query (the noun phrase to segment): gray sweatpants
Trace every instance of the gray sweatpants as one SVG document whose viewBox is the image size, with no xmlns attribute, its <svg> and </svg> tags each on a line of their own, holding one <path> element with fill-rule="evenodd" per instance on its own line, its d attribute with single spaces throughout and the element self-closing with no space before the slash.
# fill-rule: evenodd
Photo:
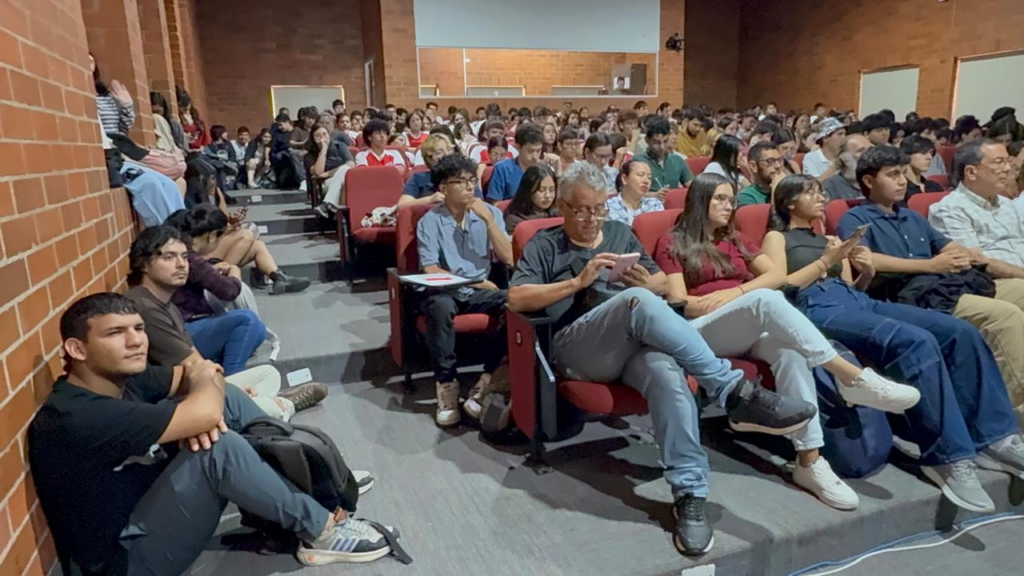
<svg viewBox="0 0 1024 576">
<path fill-rule="evenodd" d="M 225 386 L 225 421 L 230 429 L 209 451 L 192 452 L 186 448 L 179 453 L 137 504 L 120 536 L 121 543 L 128 551 L 129 573 L 133 575 L 180 575 L 199 557 L 217 528 L 222 512 L 229 501 L 254 514 L 277 523 L 307 540 L 316 539 L 326 524 L 329 512 L 313 499 L 285 480 L 263 461 L 247 442 L 237 432 L 253 419 L 265 415 L 249 396 L 234 386 Z"/>
</svg>

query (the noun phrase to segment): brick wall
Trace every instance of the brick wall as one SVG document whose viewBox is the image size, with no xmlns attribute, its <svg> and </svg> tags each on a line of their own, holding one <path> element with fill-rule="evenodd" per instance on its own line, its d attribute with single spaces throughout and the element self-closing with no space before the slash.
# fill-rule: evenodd
<svg viewBox="0 0 1024 576">
<path fill-rule="evenodd" d="M 209 111 L 206 85 L 204 81 L 204 55 L 200 45 L 200 38 L 198 32 L 197 0 L 177 0 L 179 8 L 179 24 L 181 32 L 181 57 L 183 80 L 179 82 L 192 98 L 193 104 L 200 112 L 208 127 L 214 123 L 209 116 Z M 240 44 L 233 48 L 235 52 L 242 52 L 241 48 L 245 44 Z"/>
<path fill-rule="evenodd" d="M 131 238 L 131 220 L 126 191 L 108 189 L 89 69 L 86 36 L 80 0 L 0 0 L 0 575 L 45 575 L 55 563 L 55 552 L 25 464 L 25 428 L 60 371 L 58 318 L 68 304 L 84 294 L 120 288 L 127 269 L 127 252 Z"/>
<path fill-rule="evenodd" d="M 748 0 L 743 6 L 740 24 L 739 104 L 744 105 L 775 100 L 783 110 L 794 108 L 808 110 L 817 100 L 841 109 L 856 109 L 859 104 L 860 71 L 911 64 L 920 66 L 918 110 L 922 115 L 947 116 L 951 115 L 956 58 L 994 52 L 1024 49 L 1024 3 L 1019 0 L 951 0 L 943 4 L 932 0 L 865 0 L 844 2 Z"/>
<path fill-rule="evenodd" d="M 385 77 L 384 54 L 380 0 L 360 0 L 360 8 L 363 49 L 363 63 L 373 60 L 373 76 L 370 80 L 372 85 L 372 102 L 366 102 L 365 83 L 357 95 L 353 91 L 348 97 L 353 107 L 370 105 L 382 107 L 386 104 L 387 100 Z M 365 81 L 365 68 L 361 68 L 360 72 Z"/>
<path fill-rule="evenodd" d="M 703 0 L 687 0 L 686 5 L 685 38 L 684 56 L 685 66 L 684 101 L 689 104 L 706 104 L 717 110 L 724 107 L 735 108 L 737 104 L 737 76 L 739 64 L 739 30 L 740 0 L 718 0 L 714 2 Z"/>
<path fill-rule="evenodd" d="M 340 0 L 327 3 L 313 0 L 291 0 L 286 7 L 280 3 L 243 0 L 219 0 L 215 2 L 200 2 L 198 8 L 198 35 L 202 48 L 202 62 L 209 105 L 207 124 L 223 124 L 232 130 L 240 124 L 247 124 L 252 130 L 269 125 L 272 120 L 270 97 L 270 85 L 343 85 L 350 107 L 365 107 L 361 13 L 359 0 Z M 299 21 L 298 14 L 309 16 Z"/>
</svg>

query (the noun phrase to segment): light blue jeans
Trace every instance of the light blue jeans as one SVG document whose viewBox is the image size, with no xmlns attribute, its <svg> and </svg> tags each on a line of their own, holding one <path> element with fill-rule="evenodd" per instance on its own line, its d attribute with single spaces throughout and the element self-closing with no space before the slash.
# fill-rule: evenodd
<svg viewBox="0 0 1024 576">
<path fill-rule="evenodd" d="M 715 356 L 695 327 L 674 312 L 665 300 L 644 288 L 629 288 L 581 317 L 554 335 L 553 361 L 561 373 L 572 379 L 604 382 L 621 381 L 637 390 L 647 399 L 667 480 L 676 497 L 688 492 L 706 498 L 708 491 L 708 458 L 700 442 L 697 404 L 687 384 L 687 374 L 692 374 L 711 399 L 723 408 L 728 394 L 743 378 L 743 371 L 732 369 L 730 363 Z"/>
</svg>

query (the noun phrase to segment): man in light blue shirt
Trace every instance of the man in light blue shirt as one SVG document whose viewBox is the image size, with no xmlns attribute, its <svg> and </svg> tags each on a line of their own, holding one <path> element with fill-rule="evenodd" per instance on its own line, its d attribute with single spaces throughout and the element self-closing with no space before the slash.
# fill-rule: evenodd
<svg viewBox="0 0 1024 576">
<path fill-rule="evenodd" d="M 507 349 L 504 326 L 504 309 L 507 299 L 507 290 L 501 290 L 489 279 L 492 262 L 495 258 L 506 266 L 512 266 L 512 246 L 506 233 L 503 215 L 498 209 L 474 196 L 476 184 L 476 165 L 464 156 L 452 154 L 443 158 L 430 170 L 433 183 L 444 196 L 444 203 L 424 215 L 417 227 L 418 253 L 423 274 L 451 274 L 472 280 L 473 284 L 456 289 L 428 289 L 421 294 L 421 309 L 426 318 L 427 330 L 426 345 L 430 354 L 435 374 L 438 403 L 435 418 L 436 424 L 445 428 L 459 423 L 459 383 L 457 379 L 456 338 L 454 322 L 457 314 L 489 314 L 492 318 L 481 349 L 485 352 L 484 371 L 463 407 L 471 417 L 478 418 L 491 392 L 501 392 L 505 383 L 491 382 L 491 374 L 499 367 Z"/>
<path fill-rule="evenodd" d="M 525 170 L 531 166 L 539 162 L 543 154 L 544 135 L 541 129 L 533 124 L 526 124 L 519 127 L 516 132 L 515 141 L 519 149 L 519 158 L 510 158 L 495 164 L 486 193 L 487 200 L 492 203 L 513 198 L 517 191 Z"/>
</svg>

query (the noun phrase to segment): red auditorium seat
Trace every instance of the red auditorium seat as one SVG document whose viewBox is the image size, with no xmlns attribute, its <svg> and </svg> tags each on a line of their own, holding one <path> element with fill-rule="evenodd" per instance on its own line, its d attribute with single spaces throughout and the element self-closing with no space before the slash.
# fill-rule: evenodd
<svg viewBox="0 0 1024 576">
<path fill-rule="evenodd" d="M 703 157 L 689 157 L 686 161 L 688 166 L 695 177 L 699 175 L 704 171 L 711 160 L 711 158 L 702 156 Z"/>
<path fill-rule="evenodd" d="M 944 174 L 940 175 L 936 175 L 928 176 L 927 179 L 940 185 L 945 189 L 949 190 L 949 176 Z"/>
<path fill-rule="evenodd" d="M 508 199 L 509 200 L 503 200 L 496 203 L 495 206 L 498 210 L 504 213 L 507 209 L 512 200 Z"/>
<path fill-rule="evenodd" d="M 543 461 L 544 443 L 555 438 L 559 429 L 557 403 L 558 396 L 585 413 L 621 416 L 646 413 L 649 407 L 641 394 L 632 388 L 620 383 L 605 383 L 558 379 L 548 361 L 551 336 L 550 323 L 545 314 L 524 314 L 509 312 L 507 318 L 509 341 L 509 362 L 512 393 L 512 412 L 517 425 L 531 440 L 532 457 L 536 461 Z M 647 243 L 654 242 L 673 225 L 679 211 L 640 214 L 634 221 L 634 231 L 640 228 Z M 517 227 L 513 237 L 513 249 L 516 259 L 532 236 L 540 230 L 559 224 L 558 219 L 526 221 Z M 744 371 L 748 379 L 761 378 L 769 387 L 774 385 L 768 364 L 743 360 L 732 360 L 734 366 Z M 696 393 L 698 389 L 696 382 L 689 377 L 690 389 Z"/>
<path fill-rule="evenodd" d="M 424 172 L 428 172 L 429 168 L 424 165 L 418 165 L 420 166 L 415 166 L 411 169 L 406 171 L 405 180 L 408 181 L 414 174 Z"/>
<path fill-rule="evenodd" d="M 797 164 L 800 168 L 802 171 L 803 167 L 803 162 L 805 155 L 805 153 L 797 153 L 799 154 L 795 154 L 793 159 Z"/>
<path fill-rule="evenodd" d="M 667 209 L 663 211 L 641 214 L 635 217 L 632 227 L 633 232 L 647 253 L 653 255 L 658 241 L 663 234 L 674 227 L 683 210 L 679 209 Z"/>
<path fill-rule="evenodd" d="M 677 209 L 682 210 L 685 206 L 688 188 L 674 188 L 669 190 L 664 205 L 666 209 Z"/>
<path fill-rule="evenodd" d="M 430 362 L 419 341 L 426 332 L 426 322 L 418 307 L 417 295 L 413 293 L 410 287 L 400 281 L 400 275 L 420 273 L 416 235 L 417 224 L 422 217 L 438 204 L 404 205 L 397 210 L 396 236 L 396 267 L 388 270 L 388 299 L 391 334 L 389 340 L 389 348 L 395 363 L 403 369 L 406 386 L 411 386 L 412 375 L 417 367 L 425 366 Z M 498 326 L 494 317 L 486 314 L 462 314 L 456 316 L 454 324 L 456 334 L 478 334 L 495 331 Z"/>
<path fill-rule="evenodd" d="M 866 203 L 867 199 L 856 199 L 854 200 L 834 200 L 829 202 L 826 206 L 825 212 L 826 220 L 826 232 L 830 235 L 835 235 L 841 218 L 852 207 Z"/>
<path fill-rule="evenodd" d="M 734 216 L 736 229 L 744 239 L 760 248 L 764 237 L 768 233 L 771 208 L 770 204 L 756 204 L 740 207 Z M 825 231 L 823 223 L 818 220 L 813 223 L 815 231 L 822 235 Z"/>
<path fill-rule="evenodd" d="M 345 181 L 344 203 L 337 213 L 338 221 L 338 237 L 340 248 L 340 258 L 348 276 L 347 269 L 356 256 L 356 249 L 362 244 L 396 244 L 396 227 L 362 227 L 362 219 L 374 209 L 380 207 L 388 207 L 396 205 L 404 185 L 403 178 L 394 167 L 359 167 L 348 171 Z"/>
<path fill-rule="evenodd" d="M 513 261 L 517 263 L 522 254 L 522 250 L 530 239 L 538 232 L 545 229 L 563 225 L 564 219 L 562 217 L 528 220 L 519 223 L 515 228 L 512 239 L 513 249 Z"/>
<path fill-rule="evenodd" d="M 912 196 L 908 202 L 908 207 L 925 218 L 928 217 L 930 206 L 946 197 L 950 192 L 919 193 Z"/>
<path fill-rule="evenodd" d="M 481 183 L 481 188 L 485 195 L 486 195 L 488 188 L 489 183 L 491 179 L 493 172 L 493 166 L 487 166 L 484 171 L 482 176 Z"/>
<path fill-rule="evenodd" d="M 955 155 L 957 148 L 955 145 L 945 145 L 938 148 L 936 152 L 943 159 L 948 171 L 953 169 Z"/>
<path fill-rule="evenodd" d="M 387 150 L 394 150 L 399 152 L 404 162 L 407 172 L 412 169 L 412 162 L 408 154 L 407 155 L 408 148 L 400 146 L 392 145 L 388 145 L 384 147 Z"/>
</svg>

